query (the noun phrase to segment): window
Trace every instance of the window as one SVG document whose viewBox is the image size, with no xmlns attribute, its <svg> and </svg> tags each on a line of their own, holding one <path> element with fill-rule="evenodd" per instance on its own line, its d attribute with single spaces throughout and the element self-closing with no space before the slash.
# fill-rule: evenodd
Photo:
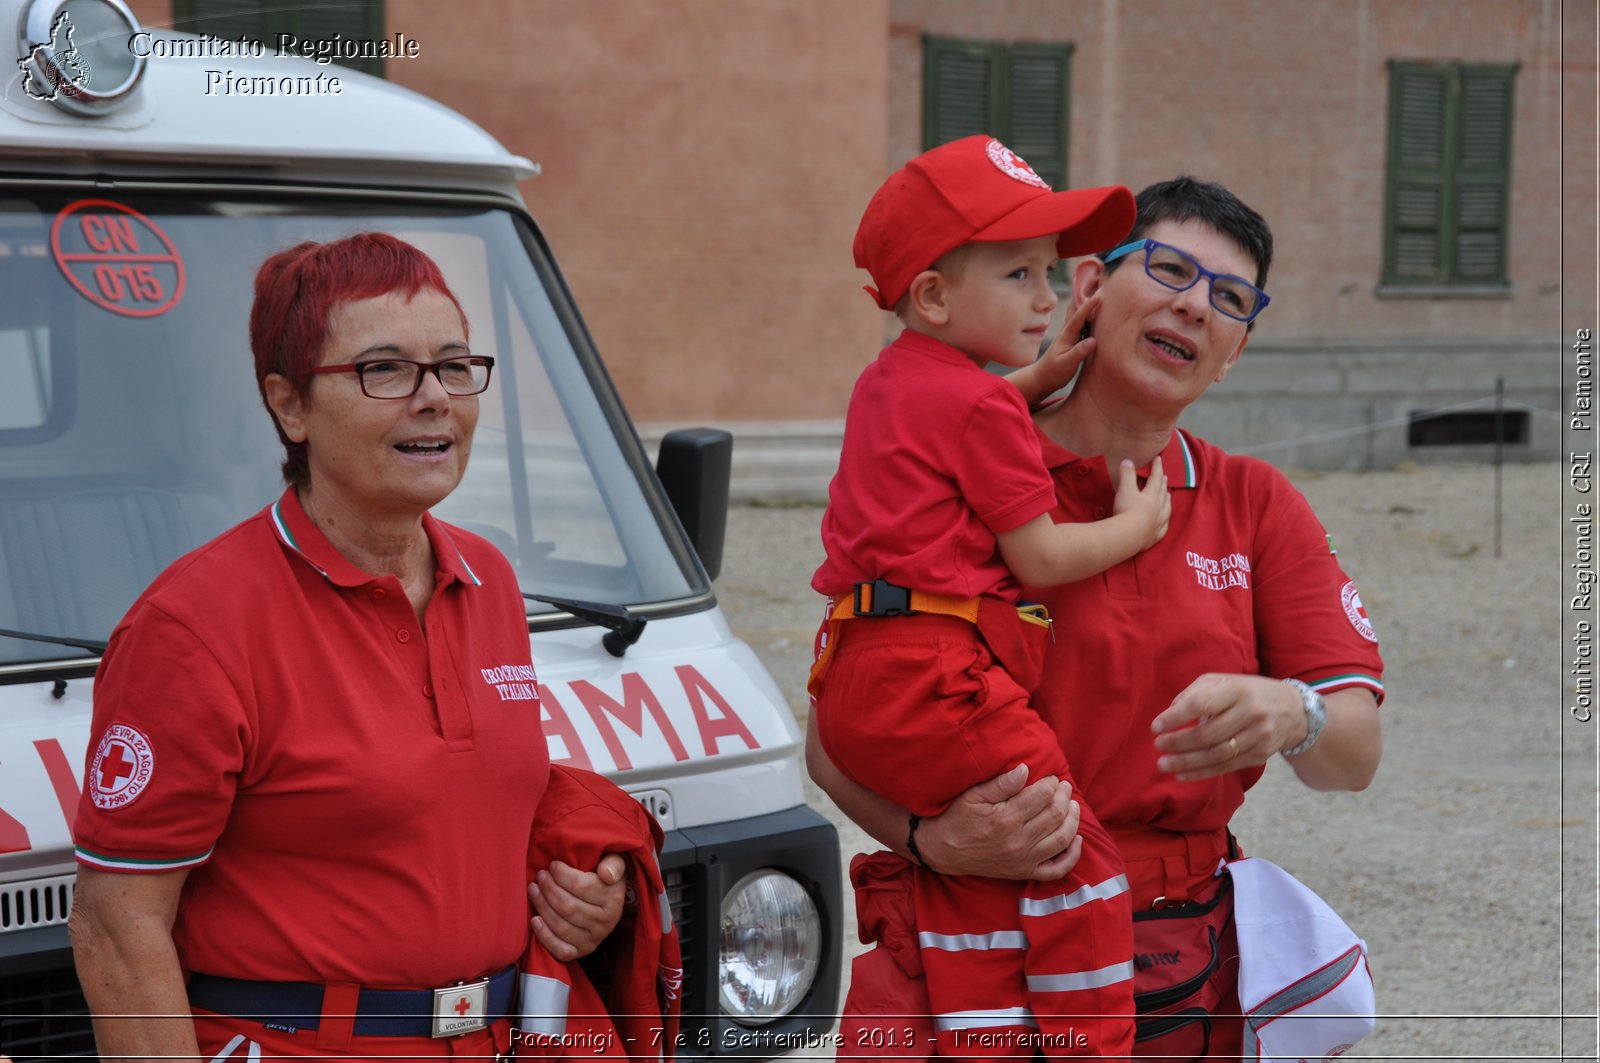
<svg viewBox="0 0 1600 1063">
<path fill-rule="evenodd" d="M 1395 61 L 1391 63 L 1388 166 L 1383 282 L 1392 291 L 1440 289 L 1508 289 L 1507 263 L 1514 65 Z"/>
<path fill-rule="evenodd" d="M 489 391 L 482 396 L 469 471 L 434 514 L 489 539 L 511 562 L 522 588 L 541 595 L 675 611 L 710 593 L 676 521 L 657 494 L 647 464 L 539 237 L 518 211 L 368 193 L 358 200 L 291 189 L 279 194 L 226 186 L 163 192 L 122 188 L 116 198 L 185 251 L 186 279 L 182 297 L 152 318 L 114 313 L 79 289 L 51 253 L 53 235 L 83 269 L 83 234 L 56 224 L 83 191 L 50 190 L 0 201 L 0 459 L 0 628 L 103 640 L 152 578 L 177 557 L 261 509 L 281 493 L 281 447 L 260 402 L 246 340 L 255 269 L 268 255 L 304 240 L 330 240 L 358 231 L 387 231 L 422 248 L 439 264 L 472 324 L 472 349 L 498 358 Z M 62 656 L 56 644 L 0 637 L 0 667 Z M 550 605 L 527 605 L 535 626 L 556 623 Z"/>
<path fill-rule="evenodd" d="M 384 5 L 382 0 L 280 0 L 265 5 L 254 0 L 173 0 L 174 30 L 236 40 L 242 37 L 263 43 L 271 51 L 277 48 L 280 34 L 291 34 L 299 41 L 331 41 L 337 34 L 341 43 L 379 41 L 384 37 Z M 379 77 L 384 76 L 384 61 L 381 57 L 353 58 L 334 56 L 333 63 Z"/>
<path fill-rule="evenodd" d="M 1527 411 L 1491 412 L 1410 413 L 1408 425 L 1408 446 L 1412 448 L 1493 444 L 1497 442 L 1522 446 L 1529 442 L 1529 415 Z"/>
<path fill-rule="evenodd" d="M 47 328 L 0 328 L 0 373 L 10 384 L 0 395 L 0 431 L 40 428 L 49 421 L 53 406 L 49 334 Z"/>
<path fill-rule="evenodd" d="M 1019 155 L 1053 188 L 1066 188 L 1068 148 L 1068 110 L 1071 45 L 1061 44 L 1019 43 L 1010 44 L 928 37 L 924 38 L 924 151 L 971 134 L 988 133 L 998 138 Z"/>
</svg>

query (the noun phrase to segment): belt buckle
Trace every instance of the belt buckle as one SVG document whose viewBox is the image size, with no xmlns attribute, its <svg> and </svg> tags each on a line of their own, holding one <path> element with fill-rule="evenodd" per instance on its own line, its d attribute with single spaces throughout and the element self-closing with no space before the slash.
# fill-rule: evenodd
<svg viewBox="0 0 1600 1063">
<path fill-rule="evenodd" d="M 854 615 L 858 617 L 886 617 L 910 614 L 914 612 L 911 605 L 911 591 L 882 579 L 854 584 Z M 867 608 L 863 609 L 863 587 L 870 591 L 870 603 Z"/>
<path fill-rule="evenodd" d="M 464 983 L 433 989 L 433 1007 L 432 1038 L 447 1038 L 487 1028 L 489 1018 L 487 1013 L 489 978 Z"/>
</svg>

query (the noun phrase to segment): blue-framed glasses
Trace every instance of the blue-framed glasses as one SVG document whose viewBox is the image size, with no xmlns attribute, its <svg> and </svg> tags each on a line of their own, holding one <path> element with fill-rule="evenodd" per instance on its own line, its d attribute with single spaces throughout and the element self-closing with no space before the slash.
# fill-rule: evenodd
<svg viewBox="0 0 1600 1063">
<path fill-rule="evenodd" d="M 1144 251 L 1144 264 L 1147 275 L 1164 286 L 1175 291 L 1184 291 L 1195 285 L 1202 277 L 1208 280 L 1210 303 L 1217 311 L 1228 317 L 1247 323 L 1253 321 L 1270 302 L 1269 296 L 1254 285 L 1240 277 L 1212 272 L 1201 266 L 1192 256 L 1177 248 L 1152 239 L 1144 239 L 1119 246 L 1106 254 L 1102 261 L 1109 263 L 1140 250 Z"/>
</svg>

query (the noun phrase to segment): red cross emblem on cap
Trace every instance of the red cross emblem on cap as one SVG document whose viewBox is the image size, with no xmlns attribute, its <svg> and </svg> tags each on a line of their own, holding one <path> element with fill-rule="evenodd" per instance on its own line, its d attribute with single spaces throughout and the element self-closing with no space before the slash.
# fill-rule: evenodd
<svg viewBox="0 0 1600 1063">
<path fill-rule="evenodd" d="M 993 164 L 1004 173 L 1016 180 L 1048 191 L 1050 187 L 1031 167 L 1026 161 L 998 140 L 990 139 L 986 146 L 986 153 Z"/>
</svg>

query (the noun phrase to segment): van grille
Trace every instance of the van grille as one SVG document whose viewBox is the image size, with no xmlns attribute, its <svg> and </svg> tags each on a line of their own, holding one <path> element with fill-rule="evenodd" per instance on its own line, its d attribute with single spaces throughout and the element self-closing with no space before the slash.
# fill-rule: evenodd
<svg viewBox="0 0 1600 1063">
<path fill-rule="evenodd" d="M 713 914 L 707 910 L 704 868 L 689 865 L 663 871 L 665 887 L 679 939 L 684 968 L 677 1056 L 681 1060 L 695 1060 L 711 1055 L 706 1048 L 715 1017 L 707 1011 L 715 1011 L 717 952 Z"/>
<path fill-rule="evenodd" d="M 683 988 L 682 1016 L 701 1015 L 698 980 L 690 975 L 689 969 L 694 963 L 698 928 L 696 915 L 698 907 L 696 897 L 699 891 L 692 886 L 689 878 L 682 869 L 665 870 L 663 875 L 666 892 L 678 936 L 685 969 Z"/>
<path fill-rule="evenodd" d="M 95 1048 L 88 1009 L 80 991 L 72 967 L 68 967 L 0 979 L 0 1047 L 18 1063 L 51 1058 L 95 1056 Z"/>
<path fill-rule="evenodd" d="M 46 879 L 42 879 L 0 888 L 0 933 L 12 932 L 50 926 L 66 925 L 71 907 L 75 878 L 72 874 Z"/>
</svg>

